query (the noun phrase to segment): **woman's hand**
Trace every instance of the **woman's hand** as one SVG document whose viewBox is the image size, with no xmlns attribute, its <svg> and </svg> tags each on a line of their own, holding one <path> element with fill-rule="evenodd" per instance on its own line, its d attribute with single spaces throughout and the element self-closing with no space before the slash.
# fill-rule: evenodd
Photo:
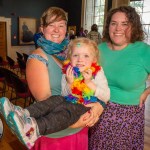
<svg viewBox="0 0 150 150">
<path fill-rule="evenodd" d="M 93 103 L 85 105 L 87 107 L 91 107 L 91 110 L 81 116 L 79 120 L 74 124 L 71 126 L 69 127 L 73 128 L 86 127 L 84 126 L 91 127 L 98 121 L 100 116 L 102 113 L 104 109 L 100 103 L 96 102 L 97 103 Z"/>
<path fill-rule="evenodd" d="M 104 109 L 100 103 L 96 102 L 95 103 L 91 103 L 84 106 L 89 107 L 91 107 L 91 115 L 94 117 L 85 125 L 89 127 L 90 127 L 94 125 L 99 119 L 99 118 L 102 113 Z"/>
<path fill-rule="evenodd" d="M 86 127 L 86 124 L 92 120 L 93 118 L 93 116 L 89 110 L 88 112 L 87 112 L 81 116 L 77 122 L 70 126 L 70 128 L 77 128 Z"/>
<path fill-rule="evenodd" d="M 145 89 L 140 98 L 140 102 L 139 106 L 142 107 L 145 102 L 147 98 L 150 93 L 150 87 L 149 87 Z"/>
</svg>

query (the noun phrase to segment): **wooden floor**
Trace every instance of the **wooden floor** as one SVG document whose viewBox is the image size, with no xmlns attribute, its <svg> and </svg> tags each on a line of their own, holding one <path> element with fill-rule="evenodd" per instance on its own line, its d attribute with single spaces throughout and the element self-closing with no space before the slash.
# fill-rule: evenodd
<svg viewBox="0 0 150 150">
<path fill-rule="evenodd" d="M 2 139 L 0 139 L 0 150 L 27 150 L 19 141 L 14 134 L 12 134 L 8 127 L 3 119 L 3 118 L 1 115 L 0 118 L 2 119 L 4 126 L 4 134 Z M 145 145 L 144 150 L 150 150 L 150 96 L 149 96 L 146 102 L 145 120 Z M 21 99 L 19 99 L 17 103 L 17 105 L 23 106 L 23 100 Z M 150 84 L 150 80 L 146 83 L 148 83 L 149 86 Z"/>
</svg>

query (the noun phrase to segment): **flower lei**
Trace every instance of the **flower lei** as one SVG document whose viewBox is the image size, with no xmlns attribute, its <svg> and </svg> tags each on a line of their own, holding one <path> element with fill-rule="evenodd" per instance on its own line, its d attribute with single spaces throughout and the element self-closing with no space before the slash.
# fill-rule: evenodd
<svg viewBox="0 0 150 150">
<path fill-rule="evenodd" d="M 68 101 L 73 103 L 86 104 L 93 102 L 96 102 L 97 100 L 97 99 L 94 95 L 94 91 L 89 88 L 84 82 L 84 79 L 81 73 L 77 67 L 73 67 L 74 75 L 74 81 L 71 87 L 72 94 L 70 94 L 67 96 L 65 96 L 67 102 Z M 101 68 L 97 63 L 92 63 L 91 67 L 90 68 L 92 71 L 92 75 L 93 79 L 95 77 L 97 73 Z M 64 61 L 64 65 L 63 66 L 62 71 L 65 75 L 67 69 L 70 64 L 70 62 L 71 61 L 68 60 Z"/>
</svg>

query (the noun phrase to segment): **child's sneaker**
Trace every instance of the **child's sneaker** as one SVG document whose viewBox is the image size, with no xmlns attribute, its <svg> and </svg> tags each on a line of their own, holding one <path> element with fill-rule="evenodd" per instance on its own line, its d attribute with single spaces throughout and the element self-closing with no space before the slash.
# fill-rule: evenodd
<svg viewBox="0 0 150 150">
<path fill-rule="evenodd" d="M 7 99 L 9 98 L 4 97 L 0 98 L 0 112 L 4 117 L 7 123 L 7 117 L 10 112 L 10 111 L 14 110 L 14 105 Z"/>
<path fill-rule="evenodd" d="M 17 114 L 21 117 L 25 118 L 30 117 L 30 114 L 28 110 L 26 109 L 21 108 L 20 106 L 15 106 L 14 104 L 14 110 L 13 111 L 17 112 Z"/>
<path fill-rule="evenodd" d="M 0 111 L 1 113 L 4 117 L 7 123 L 7 117 L 11 111 L 13 111 L 17 112 L 19 116 L 24 117 L 29 117 L 30 116 L 30 112 L 29 114 L 28 110 L 24 109 L 19 106 L 16 106 L 11 103 L 8 98 L 4 97 L 0 98 Z"/>
<path fill-rule="evenodd" d="M 35 142 L 40 136 L 38 129 L 37 123 L 36 122 L 34 118 L 29 117 L 25 119 L 25 120 L 21 117 L 15 112 L 10 112 L 10 114 L 8 116 L 8 122 L 9 126 L 13 132 L 13 133 L 17 134 L 16 135 L 23 144 L 30 149 L 32 148 Z"/>
</svg>

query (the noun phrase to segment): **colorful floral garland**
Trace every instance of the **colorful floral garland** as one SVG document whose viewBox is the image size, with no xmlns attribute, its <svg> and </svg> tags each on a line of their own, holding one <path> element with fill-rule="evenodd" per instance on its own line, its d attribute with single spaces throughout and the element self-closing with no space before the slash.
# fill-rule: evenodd
<svg viewBox="0 0 150 150">
<path fill-rule="evenodd" d="M 96 102 L 97 100 L 97 99 L 94 95 L 94 91 L 89 88 L 84 82 L 84 79 L 81 73 L 77 67 L 73 67 L 74 74 L 74 78 L 75 78 L 73 83 L 71 87 L 72 93 L 65 97 L 67 101 L 74 103 L 85 104 L 91 103 L 92 102 Z M 92 71 L 92 75 L 93 79 L 95 77 L 97 73 L 101 68 L 97 63 L 92 63 L 92 66 L 90 68 Z M 62 71 L 65 75 L 66 73 L 66 71 L 69 65 L 71 65 L 69 60 L 65 61 L 63 66 Z"/>
</svg>

